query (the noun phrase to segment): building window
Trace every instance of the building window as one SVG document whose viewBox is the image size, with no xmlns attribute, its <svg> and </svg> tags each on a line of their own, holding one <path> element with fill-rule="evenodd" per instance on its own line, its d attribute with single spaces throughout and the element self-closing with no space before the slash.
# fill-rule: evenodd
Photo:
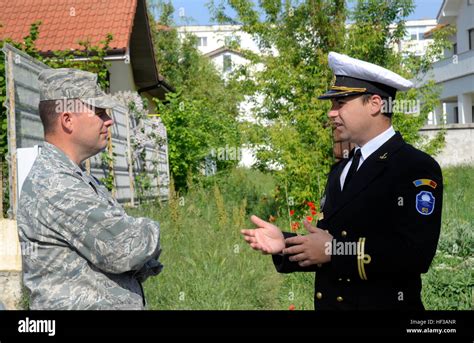
<svg viewBox="0 0 474 343">
<path fill-rule="evenodd" d="M 223 71 L 226 72 L 231 71 L 232 67 L 232 64 L 231 55 L 224 55 L 223 58 Z"/>
<path fill-rule="evenodd" d="M 404 38 L 405 41 L 421 41 L 426 40 L 425 35 L 432 27 L 428 26 L 417 26 L 415 27 L 408 27 L 406 30 L 406 34 Z"/>
<path fill-rule="evenodd" d="M 453 46 L 453 54 L 456 55 L 457 55 L 457 43 L 454 43 Z"/>
<path fill-rule="evenodd" d="M 197 45 L 200 47 L 203 46 L 201 47 L 206 47 L 207 45 L 207 37 L 198 37 Z"/>
<path fill-rule="evenodd" d="M 459 123 L 459 113 L 457 105 L 455 108 L 454 106 L 454 123 Z"/>
<path fill-rule="evenodd" d="M 471 29 L 467 32 L 469 32 L 469 50 L 474 50 L 474 29 Z"/>
</svg>

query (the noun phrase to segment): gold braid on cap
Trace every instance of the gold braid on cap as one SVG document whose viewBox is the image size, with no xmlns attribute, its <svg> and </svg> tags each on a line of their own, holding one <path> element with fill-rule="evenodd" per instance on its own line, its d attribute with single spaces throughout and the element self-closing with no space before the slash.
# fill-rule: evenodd
<svg viewBox="0 0 474 343">
<path fill-rule="evenodd" d="M 345 92 L 366 92 L 367 90 L 367 88 L 356 88 L 352 87 L 338 86 L 332 86 L 331 89 L 332 90 L 340 91 Z"/>
</svg>

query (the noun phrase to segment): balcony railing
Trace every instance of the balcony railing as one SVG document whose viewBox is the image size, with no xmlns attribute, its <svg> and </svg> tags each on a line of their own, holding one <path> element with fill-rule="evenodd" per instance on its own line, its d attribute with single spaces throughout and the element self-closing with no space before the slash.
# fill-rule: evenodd
<svg viewBox="0 0 474 343">
<path fill-rule="evenodd" d="M 432 64 L 433 69 L 423 79 L 423 83 L 429 78 L 431 79 L 433 76 L 436 83 L 444 82 L 453 79 L 459 78 L 467 75 L 474 74 L 474 50 L 470 50 L 460 54 L 444 59 Z"/>
</svg>

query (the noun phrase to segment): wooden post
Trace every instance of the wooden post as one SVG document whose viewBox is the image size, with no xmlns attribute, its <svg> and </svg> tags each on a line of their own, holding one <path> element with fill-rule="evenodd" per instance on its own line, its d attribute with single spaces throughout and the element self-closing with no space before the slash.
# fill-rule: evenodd
<svg viewBox="0 0 474 343">
<path fill-rule="evenodd" d="M 13 51 L 8 51 L 8 75 L 7 79 L 8 85 L 8 96 L 9 100 L 8 117 L 8 149 L 10 156 L 10 170 L 9 174 L 10 184 L 10 206 L 12 219 L 16 219 L 17 207 L 17 162 L 16 129 L 15 97 L 14 83 L 13 78 Z"/>
<path fill-rule="evenodd" d="M 165 154 L 165 162 L 164 160 L 166 167 L 166 174 L 168 182 L 168 186 L 171 181 L 171 178 L 169 166 L 169 156 L 168 143 L 167 134 L 165 130 L 166 145 Z M 164 200 L 168 200 L 169 198 L 169 193 L 168 191 L 167 198 Z"/>
<path fill-rule="evenodd" d="M 346 141 L 342 140 L 342 139 L 339 134 L 334 128 L 333 131 L 333 150 L 334 158 L 335 156 L 337 162 L 342 159 L 346 159 L 349 157 L 349 153 L 353 147 L 355 147 L 356 146 L 352 143 L 346 140 Z"/>
<path fill-rule="evenodd" d="M 157 193 L 159 201 L 161 202 L 161 198 L 160 200 L 161 194 L 161 184 L 160 169 L 161 157 L 160 159 L 161 153 L 160 155 L 161 149 L 159 145 L 156 151 L 157 151 L 157 155 L 158 155 L 156 159 L 157 163 L 155 166 L 156 179 L 157 185 Z"/>
<path fill-rule="evenodd" d="M 130 119 L 129 110 L 127 110 L 126 113 L 126 121 L 127 143 L 127 156 L 128 170 L 129 176 L 130 198 L 130 205 L 134 207 L 134 182 L 133 171 L 132 150 L 131 146 L 130 129 Z"/>
<path fill-rule="evenodd" d="M 115 177 L 114 171 L 113 154 L 112 135 L 112 131 L 110 127 L 109 126 L 108 133 L 108 144 L 107 148 L 109 157 L 109 164 L 108 169 L 109 167 L 109 173 L 112 177 L 113 183 L 111 194 L 113 198 L 116 198 Z"/>
<path fill-rule="evenodd" d="M 90 158 L 88 158 L 85 162 L 85 166 L 87 174 L 90 175 L 91 173 L 91 165 Z"/>
</svg>

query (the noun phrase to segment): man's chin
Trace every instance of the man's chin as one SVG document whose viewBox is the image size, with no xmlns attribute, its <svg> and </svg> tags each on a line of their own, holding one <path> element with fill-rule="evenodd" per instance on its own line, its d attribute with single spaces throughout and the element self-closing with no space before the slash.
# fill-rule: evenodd
<svg viewBox="0 0 474 343">
<path fill-rule="evenodd" d="M 343 141 L 345 141 L 349 139 L 351 137 L 345 129 L 341 129 L 337 128 L 337 129 L 333 131 L 334 137 L 336 142 Z"/>
<path fill-rule="evenodd" d="M 102 152 L 105 152 L 106 150 L 107 144 L 105 143 L 101 143 L 99 147 L 93 150 L 91 148 L 91 152 L 93 152 L 93 155 L 91 156 L 94 156 Z"/>
</svg>

